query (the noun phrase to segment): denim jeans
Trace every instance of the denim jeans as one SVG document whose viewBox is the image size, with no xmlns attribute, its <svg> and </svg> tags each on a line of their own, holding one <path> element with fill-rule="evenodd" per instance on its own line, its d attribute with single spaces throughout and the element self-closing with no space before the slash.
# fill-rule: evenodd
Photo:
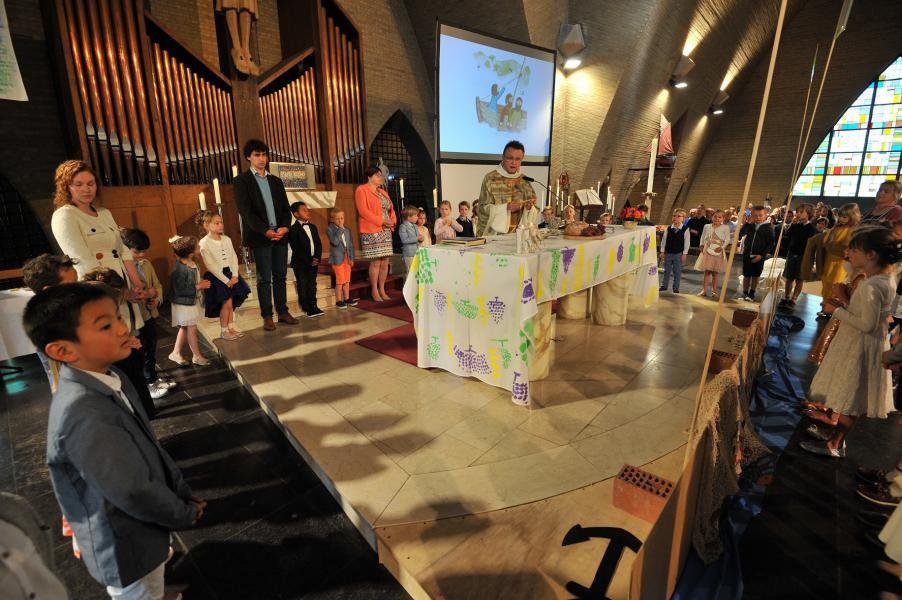
<svg viewBox="0 0 902 600">
<path fill-rule="evenodd" d="M 680 286 L 682 261 L 683 253 L 666 253 L 664 260 L 664 271 L 662 287 L 667 288 L 671 278 L 671 274 L 672 272 L 674 282 L 673 289 L 678 290 Z"/>
<path fill-rule="evenodd" d="M 288 313 L 286 284 L 288 249 L 287 238 L 285 240 L 271 246 L 261 247 L 252 249 L 256 267 L 257 295 L 260 307 L 261 317 L 268 318 L 273 317 L 273 304 L 275 304 L 276 313 L 280 315 Z"/>
<path fill-rule="evenodd" d="M 116 600 L 162 600 L 164 596 L 165 586 L 164 574 L 165 568 L 165 561 L 152 571 L 140 579 L 124 587 L 107 586 L 106 590 L 111 599 Z"/>
</svg>

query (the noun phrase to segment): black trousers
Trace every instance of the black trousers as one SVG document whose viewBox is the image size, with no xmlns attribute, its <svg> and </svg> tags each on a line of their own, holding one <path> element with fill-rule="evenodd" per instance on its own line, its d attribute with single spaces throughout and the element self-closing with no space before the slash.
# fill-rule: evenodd
<svg viewBox="0 0 902 600">
<path fill-rule="evenodd" d="M 144 355 L 142 350 L 133 349 L 129 357 L 113 364 L 125 373 L 136 390 L 142 405 L 148 417 L 152 419 L 155 415 L 156 410 L 144 377 L 143 367 L 144 363 Z"/>
<path fill-rule="evenodd" d="M 299 304 L 302 310 L 308 314 L 318 309 L 316 298 L 316 279 L 318 270 L 316 266 L 311 266 L 307 267 L 294 267 L 293 270 L 295 277 Z"/>
<path fill-rule="evenodd" d="M 156 371 L 156 362 L 157 340 L 156 319 L 152 317 L 144 321 L 144 326 L 138 331 L 138 337 L 142 345 L 141 351 L 144 357 L 143 366 L 143 373 L 145 381 L 149 384 L 155 382 L 158 378 Z"/>
</svg>

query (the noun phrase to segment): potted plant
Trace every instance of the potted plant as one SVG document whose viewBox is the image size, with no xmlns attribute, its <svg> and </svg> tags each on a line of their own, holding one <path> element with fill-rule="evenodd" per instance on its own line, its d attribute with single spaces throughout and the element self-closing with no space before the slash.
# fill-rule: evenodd
<svg viewBox="0 0 902 600">
<path fill-rule="evenodd" d="M 625 207 L 620 214 L 620 219 L 624 226 L 624 227 L 632 229 L 637 227 L 639 221 L 643 220 L 645 216 L 644 212 L 634 207 Z"/>
</svg>

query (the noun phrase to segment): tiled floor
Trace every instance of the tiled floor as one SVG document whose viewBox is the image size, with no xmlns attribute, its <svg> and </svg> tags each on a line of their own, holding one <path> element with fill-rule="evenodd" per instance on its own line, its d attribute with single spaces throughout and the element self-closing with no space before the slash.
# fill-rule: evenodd
<svg viewBox="0 0 902 600">
<path fill-rule="evenodd" d="M 416 576 L 418 584 L 405 588 L 435 596 L 450 589 L 462 594 L 471 583 L 444 581 L 448 570 L 437 566 L 446 560 L 452 571 L 465 566 L 474 556 L 456 553 L 472 544 L 500 545 L 515 564 L 520 551 L 511 551 L 505 518 L 516 522 L 542 514 L 543 523 L 532 526 L 533 535 L 547 540 L 560 538 L 578 515 L 620 523 L 640 536 L 648 525 L 610 506 L 611 480 L 624 463 L 648 466 L 664 477 L 677 477 L 716 303 L 690 294 L 665 294 L 654 308 L 632 308 L 627 326 L 614 328 L 558 319 L 553 336 L 554 361 L 549 378 L 531 385 L 534 404 L 528 409 L 510 403 L 509 392 L 443 372 L 422 370 L 356 345 L 353 341 L 400 325 L 395 319 L 362 310 L 328 311 L 324 317 L 264 333 L 258 316 L 243 314 L 240 325 L 249 334 L 239 342 L 215 341 L 222 354 L 292 440 L 323 475 L 365 534 L 378 536 L 380 555 L 397 577 L 402 572 Z M 596 553 L 588 552 L 551 577 L 547 586 L 552 595 L 561 592 L 570 572 L 574 579 L 597 561 Z M 726 349 L 742 341 L 742 332 L 730 326 L 731 309 L 723 314 L 716 347 Z M 560 554 L 550 551 L 525 563 L 537 568 Z M 443 539 L 446 535 L 461 542 L 460 549 L 449 548 Z M 453 528 L 463 522 L 466 544 Z M 218 332 L 213 322 L 204 329 L 211 338 Z M 550 508 L 570 507 L 556 517 Z"/>
</svg>

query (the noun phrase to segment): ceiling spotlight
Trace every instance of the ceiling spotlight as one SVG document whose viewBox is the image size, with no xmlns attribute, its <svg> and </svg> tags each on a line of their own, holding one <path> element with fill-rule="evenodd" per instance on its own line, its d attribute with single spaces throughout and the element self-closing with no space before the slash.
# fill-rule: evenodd
<svg viewBox="0 0 902 600">
<path fill-rule="evenodd" d="M 668 83 L 671 86 L 678 89 L 683 89 L 688 87 L 688 82 L 684 79 L 679 79 L 671 78 Z"/>
<path fill-rule="evenodd" d="M 720 115 L 724 113 L 724 109 L 722 106 L 716 105 L 712 105 L 709 109 L 712 115 Z"/>
<path fill-rule="evenodd" d="M 562 68 L 566 71 L 570 71 L 575 69 L 580 66 L 582 61 L 580 57 L 576 56 L 565 59 Z"/>
</svg>

